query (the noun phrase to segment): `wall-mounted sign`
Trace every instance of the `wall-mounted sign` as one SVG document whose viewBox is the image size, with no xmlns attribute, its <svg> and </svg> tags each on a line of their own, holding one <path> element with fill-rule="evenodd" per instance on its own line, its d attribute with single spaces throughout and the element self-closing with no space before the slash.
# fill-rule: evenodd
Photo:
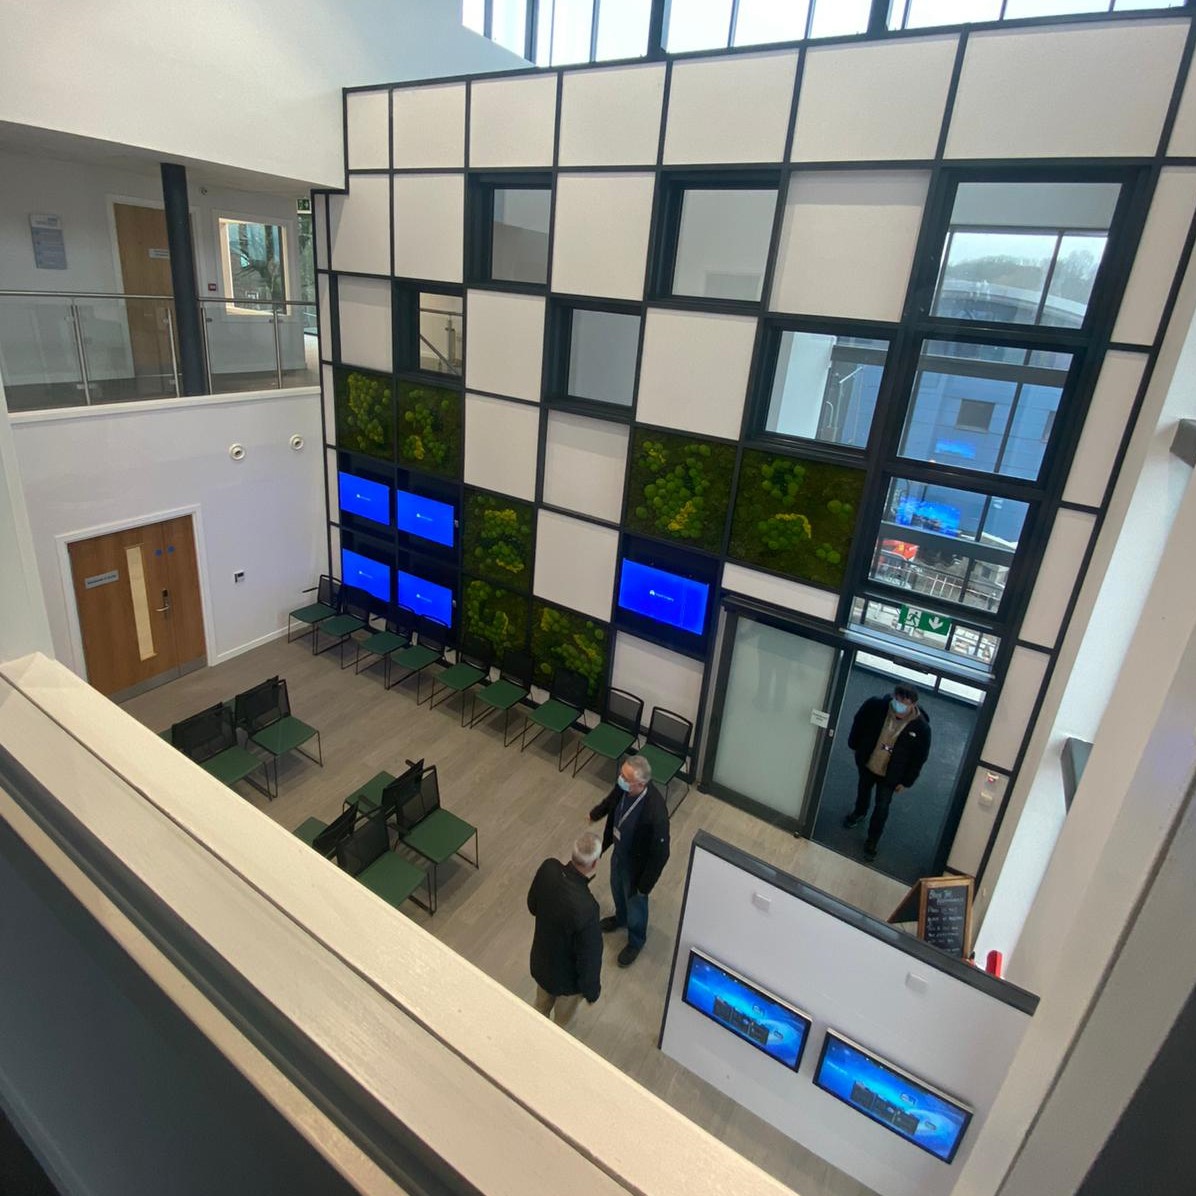
<svg viewBox="0 0 1196 1196">
<path fill-rule="evenodd" d="M 90 589 L 109 584 L 118 581 L 120 575 L 118 570 L 111 570 L 111 571 L 85 578 L 85 588 Z"/>
<path fill-rule="evenodd" d="M 811 711 L 810 721 L 813 726 L 821 728 L 826 728 L 829 723 L 829 712 L 815 709 Z"/>
<path fill-rule="evenodd" d="M 147 250 L 149 258 L 153 260 L 169 260 L 170 254 L 168 249 L 158 248 L 151 248 Z"/>
<path fill-rule="evenodd" d="M 35 265 L 37 269 L 65 270 L 67 266 L 62 218 L 59 214 L 43 213 L 30 213 L 31 236 Z"/>
<path fill-rule="evenodd" d="M 900 608 L 899 621 L 900 629 L 907 631 L 916 630 L 944 636 L 950 633 L 953 626 L 953 621 L 935 613 L 903 604 Z"/>
</svg>

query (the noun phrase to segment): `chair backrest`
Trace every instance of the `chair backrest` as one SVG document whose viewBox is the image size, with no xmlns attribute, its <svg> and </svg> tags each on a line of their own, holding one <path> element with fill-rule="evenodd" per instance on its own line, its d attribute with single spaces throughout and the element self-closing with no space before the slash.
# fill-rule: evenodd
<svg viewBox="0 0 1196 1196">
<path fill-rule="evenodd" d="M 336 851 L 337 862 L 340 867 L 355 876 L 384 854 L 390 848 L 389 835 L 385 818 L 375 814 L 366 819 L 360 827 L 338 844 Z"/>
<path fill-rule="evenodd" d="M 588 699 L 589 684 L 585 677 L 572 670 L 559 667 L 554 673 L 549 691 L 552 698 L 580 710 L 584 710 Z"/>
<path fill-rule="evenodd" d="M 488 672 L 493 662 L 493 650 L 489 641 L 473 635 L 467 635 L 462 637 L 457 653 L 458 662 L 471 665 L 484 671 Z"/>
<path fill-rule="evenodd" d="M 396 825 L 401 835 L 410 832 L 431 813 L 440 807 L 437 769 L 433 766 L 422 770 L 416 787 L 396 808 Z"/>
<path fill-rule="evenodd" d="M 604 722 L 622 729 L 631 734 L 638 736 L 640 731 L 643 707 L 643 700 L 628 692 L 612 687 L 607 692 L 604 708 L 603 718 Z"/>
<path fill-rule="evenodd" d="M 317 601 L 322 604 L 335 610 L 338 605 L 341 586 L 340 581 L 328 575 L 321 575 L 317 587 Z"/>
<path fill-rule="evenodd" d="M 439 620 L 427 617 L 419 619 L 418 628 L 418 640 L 419 644 L 432 650 L 442 657 L 450 642 L 450 630 L 447 625 Z"/>
<path fill-rule="evenodd" d="M 231 712 L 222 704 L 218 703 L 211 707 L 173 725 L 171 729 L 171 743 L 196 763 L 202 763 L 237 743 L 236 731 Z"/>
<path fill-rule="evenodd" d="M 504 653 L 500 672 L 503 679 L 530 691 L 534 674 L 534 664 L 530 654 L 523 650 L 517 649 L 509 649 Z"/>
<path fill-rule="evenodd" d="M 372 596 L 363 589 L 348 585 L 342 585 L 340 592 L 339 613 L 350 615 L 368 624 L 372 611 Z"/>
<path fill-rule="evenodd" d="M 234 717 L 236 725 L 244 728 L 249 734 L 253 734 L 278 721 L 290 712 L 285 693 L 285 683 L 275 676 L 237 695 L 234 700 Z"/>
<path fill-rule="evenodd" d="M 339 844 L 352 833 L 359 813 L 354 806 L 344 811 L 313 839 L 312 846 L 319 854 L 329 856 Z"/>
<path fill-rule="evenodd" d="M 651 717 L 647 737 L 647 742 L 683 759 L 688 757 L 693 728 L 692 722 L 684 717 L 660 707 L 654 707 Z"/>
<path fill-rule="evenodd" d="M 424 760 L 409 762 L 408 768 L 383 789 L 380 802 L 380 809 L 385 818 L 394 815 L 397 819 L 399 809 L 412 795 L 418 793 L 420 778 L 424 769 Z"/>
<path fill-rule="evenodd" d="M 406 607 L 398 606 L 391 617 L 387 621 L 387 629 L 410 640 L 415 631 L 418 621 L 418 617 L 415 612 Z"/>
</svg>

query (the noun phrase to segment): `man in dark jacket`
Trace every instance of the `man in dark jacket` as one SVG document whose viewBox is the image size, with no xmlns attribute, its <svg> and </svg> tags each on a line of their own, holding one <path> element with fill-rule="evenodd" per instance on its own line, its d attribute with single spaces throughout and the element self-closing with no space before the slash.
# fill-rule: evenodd
<svg viewBox="0 0 1196 1196">
<path fill-rule="evenodd" d="M 847 745 L 854 751 L 859 778 L 855 806 L 842 825 L 853 828 L 867 815 L 874 788 L 875 804 L 864 851 L 865 858 L 870 861 L 876 858 L 880 838 L 886 822 L 892 797 L 914 784 L 929 754 L 931 734 L 928 716 L 919 708 L 917 690 L 900 683 L 891 695 L 868 698 L 855 714 Z"/>
<path fill-rule="evenodd" d="M 603 851 L 613 845 L 611 864 L 611 885 L 616 913 L 602 919 L 601 928 L 605 933 L 627 926 L 628 940 L 617 959 L 619 967 L 627 967 L 635 961 L 645 943 L 648 923 L 648 896 L 662 873 L 670 852 L 668 811 L 660 791 L 651 781 L 651 766 L 643 756 L 632 756 L 623 762 L 616 785 L 604 800 L 589 813 L 592 823 L 606 818 L 602 842 Z"/>
<path fill-rule="evenodd" d="M 527 907 L 536 920 L 529 967 L 537 986 L 535 1008 L 564 1028 L 572 1019 L 583 996 L 591 1005 L 599 999 L 602 949 L 598 904 L 588 889 L 603 851 L 598 835 L 587 831 L 576 840 L 568 865 L 554 858 L 543 861 L 528 892 Z"/>
</svg>

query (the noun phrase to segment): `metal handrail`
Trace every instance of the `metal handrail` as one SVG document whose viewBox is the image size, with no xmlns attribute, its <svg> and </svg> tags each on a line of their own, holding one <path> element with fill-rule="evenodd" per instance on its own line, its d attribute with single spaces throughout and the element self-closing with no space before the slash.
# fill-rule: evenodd
<svg viewBox="0 0 1196 1196">
<path fill-rule="evenodd" d="M 26 290 L 0 290 L 0 298 L 11 297 L 43 298 L 89 299 L 169 300 L 173 303 L 173 293 L 152 295 L 111 292 L 90 292 Z M 271 299 L 247 300 L 254 303 L 281 306 L 315 306 L 318 300 L 297 298 L 283 299 Z M 237 301 L 234 296 L 215 296 L 205 295 L 196 297 L 198 302 L 215 303 L 232 303 Z"/>
</svg>

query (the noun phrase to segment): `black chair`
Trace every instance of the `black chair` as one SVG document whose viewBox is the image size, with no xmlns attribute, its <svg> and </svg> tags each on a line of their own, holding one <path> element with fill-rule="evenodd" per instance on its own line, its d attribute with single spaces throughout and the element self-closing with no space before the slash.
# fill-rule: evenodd
<svg viewBox="0 0 1196 1196">
<path fill-rule="evenodd" d="M 504 711 L 503 739 L 505 748 L 514 742 L 518 734 L 508 737 L 511 710 L 521 704 L 529 704 L 534 668 L 534 664 L 529 654 L 521 650 L 507 650 L 502 660 L 499 679 L 472 691 L 468 726 L 472 728 L 496 710 Z M 479 713 L 474 712 L 479 701 L 485 708 Z"/>
<path fill-rule="evenodd" d="M 694 723 L 678 714 L 660 707 L 654 707 L 644 743 L 637 752 L 647 759 L 652 769 L 653 780 L 664 784 L 664 795 L 667 802 L 669 788 L 673 780 L 685 765 L 689 757 Z M 689 780 L 685 779 L 685 789 L 677 806 L 683 801 L 689 790 Z"/>
<path fill-rule="evenodd" d="M 429 873 L 395 854 L 390 848 L 390 836 L 385 817 L 374 815 L 364 820 L 360 827 L 337 845 L 336 856 L 338 865 L 395 908 L 399 908 L 423 883 L 428 885 L 429 901 L 425 908 L 434 911 L 433 886 Z"/>
<path fill-rule="evenodd" d="M 421 703 L 422 675 L 429 667 L 446 663 L 444 658 L 449 645 L 449 629 L 443 622 L 429 618 L 419 618 L 416 629 L 417 641 L 394 652 L 392 658 L 394 663 L 405 670 L 402 677 L 391 684 L 399 684 L 413 674 L 417 676 L 417 705 Z"/>
<path fill-rule="evenodd" d="M 233 709 L 236 726 L 244 730 L 252 743 L 266 751 L 274 763 L 274 790 L 278 793 L 278 758 L 291 751 L 296 751 L 323 767 L 321 737 L 317 730 L 291 714 L 288 688 L 285 680 L 275 676 L 236 696 Z M 318 756 L 304 750 L 303 746 L 314 737 L 317 741 Z"/>
<path fill-rule="evenodd" d="M 384 629 L 378 630 L 367 624 L 365 636 L 355 637 L 356 651 L 354 667 L 357 674 L 364 668 L 371 668 L 380 658 L 384 665 L 384 688 L 390 689 L 391 660 L 394 653 L 410 644 L 416 620 L 414 613 L 400 606 L 396 615 L 386 620 Z M 365 665 L 360 664 L 364 653 L 367 660 Z"/>
<path fill-rule="evenodd" d="M 317 587 L 311 588 L 302 592 L 317 594 L 316 602 L 289 612 L 288 617 L 287 635 L 288 643 L 314 633 L 315 627 L 320 623 L 336 614 L 339 606 L 340 581 L 328 575 L 321 575 Z M 300 623 L 305 629 L 298 635 L 292 635 L 292 623 Z"/>
<path fill-rule="evenodd" d="M 476 686 L 488 681 L 492 662 L 492 648 L 488 641 L 472 636 L 464 637 L 456 653 L 456 662 L 437 675 L 433 675 L 430 709 L 448 700 L 454 694 L 461 694 L 460 726 L 464 727 L 466 722 L 466 704 L 464 694 Z M 436 696 L 438 685 L 446 691 L 438 703 Z"/>
<path fill-rule="evenodd" d="M 355 634 L 364 630 L 369 626 L 372 610 L 372 598 L 365 590 L 348 585 L 341 585 L 337 613 L 315 624 L 313 628 L 312 654 L 317 655 L 333 647 L 339 647 L 341 669 L 346 668 L 344 646 Z M 319 648 L 319 641 L 322 634 L 331 637 L 331 642 Z"/>
<path fill-rule="evenodd" d="M 618 760 L 632 748 L 640 736 L 643 700 L 628 692 L 613 687 L 607 690 L 601 721 L 583 737 L 573 759 L 573 776 L 596 756 L 611 760 Z"/>
<path fill-rule="evenodd" d="M 323 856 L 331 858 L 339 844 L 353 832 L 358 816 L 357 809 L 346 809 L 331 823 L 326 823 L 321 819 L 313 817 L 306 819 L 293 833 Z"/>
<path fill-rule="evenodd" d="M 172 745 L 230 788 L 243 779 L 271 799 L 267 761 L 240 745 L 232 711 L 228 705 L 217 704 L 172 726 L 169 735 Z M 253 775 L 258 768 L 262 769 L 265 781 L 264 786 L 255 780 Z"/>
<path fill-rule="evenodd" d="M 442 807 L 440 803 L 437 768 L 433 766 L 420 771 L 417 785 L 409 787 L 395 808 L 396 827 L 401 842 L 431 862 L 430 877 L 431 912 L 435 912 L 438 902 L 438 868 L 456 853 L 476 868 L 481 866 L 477 828 Z M 475 843 L 475 856 L 471 861 L 461 850 L 472 838 Z"/>
<path fill-rule="evenodd" d="M 347 810 L 351 807 L 366 815 L 371 815 L 384 808 L 387 817 L 393 817 L 396 804 L 407 796 L 412 788 L 416 788 L 424 767 L 424 760 L 407 761 L 408 769 L 397 777 L 386 771 L 381 771 L 345 799 L 344 806 Z"/>
<path fill-rule="evenodd" d="M 580 723 L 584 726 L 584 712 L 588 694 L 588 681 L 574 670 L 557 668 L 549 688 L 549 697 L 534 708 L 525 720 L 521 741 L 521 752 L 533 743 L 546 731 L 559 735 L 558 771 L 563 771 L 568 762 L 564 762 L 565 733 L 572 727 Z M 539 729 L 531 739 L 527 739 L 528 728 L 535 724 Z"/>
</svg>

